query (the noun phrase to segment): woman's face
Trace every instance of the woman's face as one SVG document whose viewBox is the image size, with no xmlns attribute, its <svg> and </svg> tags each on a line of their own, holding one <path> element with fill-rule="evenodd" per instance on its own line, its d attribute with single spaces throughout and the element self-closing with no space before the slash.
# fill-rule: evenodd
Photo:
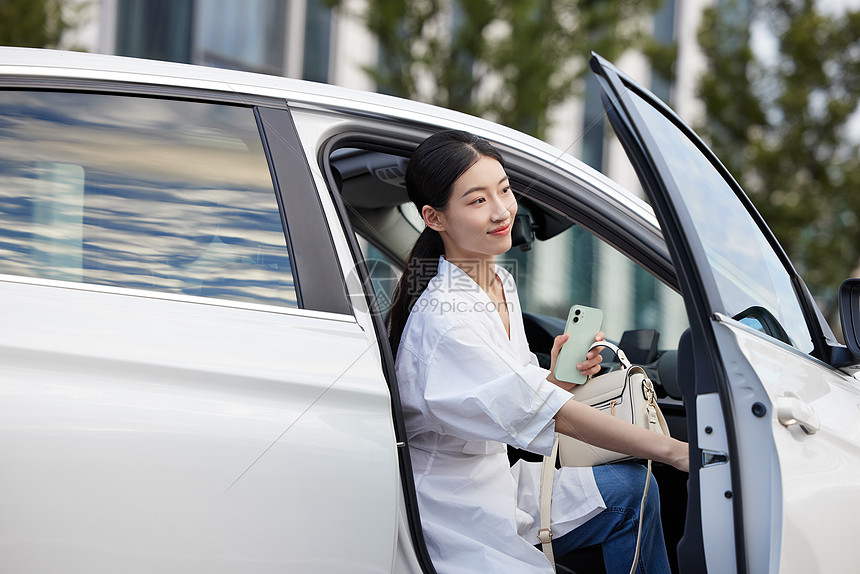
<svg viewBox="0 0 860 574">
<path fill-rule="evenodd" d="M 455 181 L 446 209 L 442 212 L 425 205 L 423 212 L 426 224 L 440 232 L 445 246 L 445 257 L 450 260 L 477 260 L 490 258 L 508 251 L 511 246 L 511 230 L 517 210 L 517 204 L 506 174 L 502 166 L 497 160 L 483 156 Z"/>
</svg>

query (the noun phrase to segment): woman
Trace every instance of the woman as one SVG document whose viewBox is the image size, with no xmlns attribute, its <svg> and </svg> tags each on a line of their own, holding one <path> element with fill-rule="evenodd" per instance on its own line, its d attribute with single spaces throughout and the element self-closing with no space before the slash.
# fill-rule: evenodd
<svg viewBox="0 0 860 574">
<path fill-rule="evenodd" d="M 494 259 L 511 248 L 510 233 L 517 207 L 500 154 L 487 142 L 465 132 L 447 131 L 430 136 L 415 150 L 406 172 L 407 191 L 427 225 L 410 254 L 407 269 L 398 286 L 391 312 L 390 341 L 396 352 L 396 365 L 425 540 L 439 574 L 462 572 L 553 572 L 550 564 L 538 548 L 540 464 L 520 461 L 510 468 L 505 445 L 549 455 L 555 430 L 604 448 L 668 463 L 686 472 L 689 463 L 686 443 L 658 436 L 571 400 L 570 385 L 556 379 L 539 365 L 527 345 L 514 280 Z M 648 472 L 639 464 L 619 464 L 593 468 L 562 468 L 556 472 L 553 491 L 552 525 L 554 550 L 558 556 L 577 547 L 601 543 L 608 572 L 628 572 L 634 556 L 640 500 Z M 659 515 L 659 496 L 653 483 L 646 501 L 639 572 L 669 572 Z M 601 356 L 594 349 L 578 367 L 585 375 L 598 373 Z M 566 334 L 556 338 L 551 354 L 553 366 Z"/>
</svg>

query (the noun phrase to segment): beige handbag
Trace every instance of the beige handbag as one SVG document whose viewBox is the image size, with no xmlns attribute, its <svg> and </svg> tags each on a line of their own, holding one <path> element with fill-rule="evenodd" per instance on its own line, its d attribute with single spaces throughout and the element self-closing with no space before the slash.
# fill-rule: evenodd
<svg viewBox="0 0 860 574">
<path fill-rule="evenodd" d="M 578 401 L 604 411 L 620 419 L 664 435 L 670 435 L 666 421 L 656 402 L 656 396 L 653 385 L 644 370 L 640 366 L 631 365 L 624 352 L 615 345 L 604 340 L 593 344 L 591 348 L 602 346 L 612 349 L 616 353 L 622 368 L 591 379 L 574 390 L 574 399 Z M 593 446 L 568 436 L 559 434 L 558 456 L 562 466 L 585 467 L 595 466 L 633 458 L 623 454 Z"/>
<path fill-rule="evenodd" d="M 670 437 L 666 421 L 657 403 L 653 385 L 642 367 L 631 365 L 625 354 L 615 345 L 606 341 L 600 341 L 593 344 L 591 348 L 604 346 L 613 350 L 621 363 L 622 369 L 593 378 L 574 390 L 574 399 L 636 425 Z M 552 485 L 557 454 L 562 466 L 587 467 L 616 462 L 633 458 L 627 455 L 593 446 L 563 434 L 556 433 L 552 454 L 544 457 L 540 498 L 541 522 L 538 537 L 544 551 L 554 569 L 555 565 L 551 544 L 552 534 L 550 526 Z M 641 528 L 642 521 L 640 520 L 635 553 L 631 573 L 635 570 L 640 550 Z M 643 511 L 651 474 L 651 460 L 647 463 L 649 481 L 646 485 L 640 507 L 640 517 Z"/>
</svg>

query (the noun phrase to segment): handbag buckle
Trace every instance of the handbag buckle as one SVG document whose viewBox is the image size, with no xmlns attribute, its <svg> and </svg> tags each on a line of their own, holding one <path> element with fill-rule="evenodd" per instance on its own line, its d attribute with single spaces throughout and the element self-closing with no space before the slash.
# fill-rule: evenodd
<svg viewBox="0 0 860 574">
<path fill-rule="evenodd" d="M 655 393 L 654 389 L 653 384 L 649 378 L 644 378 L 642 386 L 642 390 L 643 396 L 647 402 L 651 402 L 655 397 Z"/>
<path fill-rule="evenodd" d="M 543 544 L 547 544 L 551 543 L 552 539 L 552 533 L 551 528 L 541 528 L 538 532 L 538 540 Z"/>
</svg>

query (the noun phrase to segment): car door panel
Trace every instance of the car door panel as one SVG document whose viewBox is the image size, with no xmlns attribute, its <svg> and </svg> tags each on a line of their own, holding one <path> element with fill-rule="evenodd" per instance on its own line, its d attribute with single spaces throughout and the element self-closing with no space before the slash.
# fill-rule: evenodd
<svg viewBox="0 0 860 574">
<path fill-rule="evenodd" d="M 744 507 L 741 520 L 746 544 L 745 565 L 749 572 L 778 572 L 778 554 L 780 546 L 780 528 L 773 527 L 782 523 L 782 496 L 781 471 L 778 454 L 772 439 L 772 430 L 766 415 L 771 412 L 770 401 L 755 371 L 739 353 L 737 342 L 731 338 L 721 323 L 715 320 L 713 327 L 715 332 L 717 348 L 723 360 L 729 391 L 721 394 L 721 400 L 728 403 L 734 414 L 732 431 L 737 437 L 739 455 L 729 457 L 736 467 L 740 480 L 735 482 L 729 492 L 733 499 L 739 483 L 743 490 Z"/>
<path fill-rule="evenodd" d="M 694 334 L 691 351 L 696 356 L 696 379 L 682 382 L 701 394 L 698 379 L 704 366 L 714 380 L 719 394 L 731 476 L 731 489 L 724 494 L 733 504 L 736 570 L 753 572 L 804 571 L 799 565 L 812 563 L 815 571 L 839 571 L 858 559 L 843 524 L 834 495 L 851 504 L 860 493 L 860 477 L 854 468 L 843 474 L 838 463 L 856 459 L 860 443 L 855 414 L 847 417 L 845 410 L 856 409 L 855 380 L 816 359 L 829 356 L 824 344 L 830 334 L 821 329 L 819 315 L 793 266 L 742 191 L 698 138 L 667 107 L 597 56 L 591 66 L 600 75 L 606 109 L 657 213 L 675 264 Z M 693 444 L 691 470 L 703 501 L 716 493 L 706 493 L 704 446 Z M 809 437 L 796 424 L 782 425 L 790 419 L 788 407 L 808 418 L 811 429 L 817 413 L 822 429 Z M 809 555 L 809 542 L 821 541 L 829 556 Z M 841 483 L 841 493 L 834 494 L 829 482 L 811 475 L 826 474 Z M 706 507 L 702 502 L 702 535 L 708 537 Z"/>
<path fill-rule="evenodd" d="M 256 572 L 391 571 L 397 534 L 398 464 L 389 395 L 375 343 L 352 315 L 328 227 L 306 163 L 296 152 L 296 135 L 284 102 L 253 100 L 261 109 L 188 90 L 177 97 L 151 98 L 127 85 L 120 95 L 103 84 L 80 82 L 70 89 L 0 91 L 1 136 L 18 143 L 0 152 L 0 318 L 0 451 L 4 460 L 0 480 L 0 572 Z"/>
<path fill-rule="evenodd" d="M 781 546 L 780 572 L 837 572 L 860 559 L 860 549 L 854 543 L 851 517 L 844 509 L 860 506 L 860 493 L 855 478 L 860 475 L 860 387 L 840 372 L 787 346 L 780 345 L 736 322 L 724 317 L 720 324 L 731 334 L 767 395 L 770 403 L 765 420 L 771 425 L 775 449 L 779 452 L 780 484 L 775 485 L 782 494 L 781 516 L 783 527 Z M 821 421 L 819 430 L 810 434 L 779 416 L 780 402 L 787 398 L 805 406 Z"/>
<path fill-rule="evenodd" d="M 365 334 L 349 316 L 221 305 L 194 298 L 149 297 L 145 292 L 63 286 L 62 282 L 21 281 L 6 277 L 0 280 L 0 315 L 5 319 L 0 335 L 0 446 L 3 456 L 0 538 L 0 571 L 144 572 L 388 571 L 393 551 L 397 472 L 392 426 L 389 399 Z M 339 524 L 335 516 L 364 516 L 364 524 Z"/>
</svg>

